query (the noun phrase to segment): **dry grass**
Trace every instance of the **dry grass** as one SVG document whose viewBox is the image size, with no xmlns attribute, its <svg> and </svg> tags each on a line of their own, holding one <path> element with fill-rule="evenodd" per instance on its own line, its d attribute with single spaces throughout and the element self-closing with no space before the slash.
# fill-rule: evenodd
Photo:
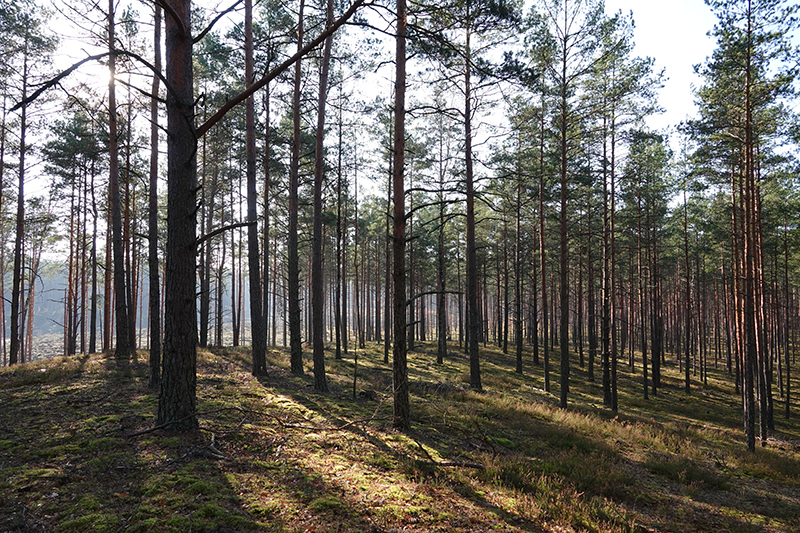
<svg viewBox="0 0 800 533">
<path fill-rule="evenodd" d="M 454 352 L 442 366 L 436 365 L 432 347 L 424 345 L 410 356 L 413 428 L 407 435 L 391 430 L 391 370 L 377 345 L 359 351 L 357 394 L 353 397 L 353 353 L 338 361 L 328 359 L 329 394 L 313 393 L 311 376 L 297 377 L 289 374 L 287 353 L 276 349 L 268 355 L 270 377 L 260 382 L 249 375 L 246 349 L 200 352 L 198 367 L 198 401 L 202 430 L 192 435 L 160 431 L 125 437 L 152 426 L 158 396 L 146 388 L 146 363 L 121 366 L 100 356 L 58 358 L 0 371 L 0 531 L 217 531 L 346 532 L 445 531 L 570 532 L 800 531 L 800 423 L 778 419 L 776 437 L 753 454 L 745 451 L 736 398 L 725 374 L 712 371 L 708 385 L 684 394 L 676 369 L 665 368 L 665 386 L 658 398 L 640 399 L 640 377 L 620 368 L 620 414 L 613 415 L 603 408 L 600 384 L 587 382 L 584 370 L 574 368 L 571 409 L 557 408 L 557 374 L 552 375 L 553 392 L 542 392 L 541 368 L 527 367 L 527 375 L 514 374 L 512 357 L 487 348 L 482 354 L 484 393 L 469 390 L 467 360 Z"/>
</svg>

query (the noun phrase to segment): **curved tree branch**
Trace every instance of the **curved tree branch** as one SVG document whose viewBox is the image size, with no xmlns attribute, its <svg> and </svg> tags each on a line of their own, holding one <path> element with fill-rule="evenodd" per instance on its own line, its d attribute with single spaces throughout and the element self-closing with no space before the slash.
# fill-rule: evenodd
<svg viewBox="0 0 800 533">
<path fill-rule="evenodd" d="M 219 13 L 199 35 L 193 38 L 192 42 L 195 44 L 199 42 L 214 26 L 221 18 L 235 9 L 243 0 L 238 0 L 227 9 Z"/>
<path fill-rule="evenodd" d="M 153 72 L 165 85 L 168 91 L 174 93 L 171 85 L 161 72 L 160 72 L 149 62 L 141 56 L 135 53 L 122 50 L 115 50 L 112 52 L 105 52 L 87 57 L 77 62 L 54 77 L 42 84 L 39 88 L 26 98 L 13 106 L 10 110 L 12 112 L 32 102 L 42 95 L 47 90 L 57 85 L 65 78 L 74 72 L 80 67 L 85 64 L 94 61 L 98 61 L 113 54 L 120 56 L 126 56 L 132 58 L 141 63 Z"/>
<path fill-rule="evenodd" d="M 179 27 L 180 28 L 181 36 L 185 38 L 188 34 L 187 30 L 181 18 L 174 9 L 167 1 L 163 0 L 155 0 L 155 3 L 159 4 L 165 11 L 169 13 Z"/>
</svg>

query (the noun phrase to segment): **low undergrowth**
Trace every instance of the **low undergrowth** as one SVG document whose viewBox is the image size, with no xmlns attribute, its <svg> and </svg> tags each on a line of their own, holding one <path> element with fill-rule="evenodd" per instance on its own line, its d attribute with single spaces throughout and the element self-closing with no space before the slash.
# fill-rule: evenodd
<svg viewBox="0 0 800 533">
<path fill-rule="evenodd" d="M 276 348 L 268 354 L 269 377 L 258 381 L 250 375 L 247 349 L 202 350 L 198 357 L 198 408 L 201 430 L 191 434 L 152 430 L 158 395 L 147 388 L 146 352 L 135 363 L 120 363 L 100 355 L 57 358 L 0 370 L 0 531 L 105 531 L 444 532 L 484 531 L 569 532 L 800 531 L 800 423 L 778 419 L 774 436 L 753 454 L 744 449 L 738 402 L 727 375 L 711 369 L 707 386 L 696 383 L 686 395 L 676 368 L 664 368 L 664 386 L 657 396 L 642 400 L 640 378 L 623 366 L 619 373 L 619 414 L 602 406 L 602 388 L 575 364 L 569 409 L 557 408 L 558 390 L 544 392 L 541 368 L 528 364 L 525 375 L 515 374 L 513 358 L 488 348 L 482 352 L 483 392 L 469 389 L 468 362 L 461 353 L 452 352 L 443 365 L 436 365 L 432 347 L 424 344 L 409 355 L 413 427 L 407 434 L 391 430 L 391 366 L 383 363 L 382 347 L 371 345 L 340 360 L 328 357 L 329 393 L 314 393 L 312 377 L 289 374 L 287 352 Z"/>
</svg>

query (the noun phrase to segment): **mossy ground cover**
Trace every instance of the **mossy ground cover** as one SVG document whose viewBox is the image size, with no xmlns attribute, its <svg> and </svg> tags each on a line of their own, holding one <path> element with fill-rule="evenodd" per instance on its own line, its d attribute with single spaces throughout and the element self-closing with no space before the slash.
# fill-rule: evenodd
<svg viewBox="0 0 800 533">
<path fill-rule="evenodd" d="M 391 429 L 391 369 L 377 344 L 358 351 L 357 380 L 353 395 L 354 352 L 339 360 L 327 358 L 330 393 L 314 393 L 312 377 L 290 375 L 287 352 L 276 348 L 268 354 L 270 376 L 258 381 L 249 374 L 247 349 L 222 349 L 198 354 L 198 406 L 201 430 L 190 434 L 152 430 L 158 394 L 147 389 L 146 352 L 136 362 L 120 364 L 101 355 L 58 358 L 0 370 L 0 531 L 97 531 L 452 532 L 481 531 L 570 532 L 800 531 L 800 423 L 777 414 L 774 437 L 752 454 L 745 450 L 737 398 L 723 369 L 710 371 L 707 385 L 694 380 L 691 394 L 685 394 L 676 367 L 664 368 L 664 387 L 657 397 L 641 399 L 641 376 L 620 365 L 618 414 L 603 408 L 600 382 L 588 382 L 586 371 L 574 364 L 570 408 L 558 409 L 558 373 L 552 375 L 553 391 L 544 392 L 541 368 L 527 361 L 524 375 L 515 374 L 513 357 L 487 347 L 482 351 L 483 393 L 469 390 L 468 361 L 454 350 L 442 366 L 436 364 L 432 346 L 423 344 L 409 354 L 412 401 L 412 431 L 404 435 Z"/>
</svg>

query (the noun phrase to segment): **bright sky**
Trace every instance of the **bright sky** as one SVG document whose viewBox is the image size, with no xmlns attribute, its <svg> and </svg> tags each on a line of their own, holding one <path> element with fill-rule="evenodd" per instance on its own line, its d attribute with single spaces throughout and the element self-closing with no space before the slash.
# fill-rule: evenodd
<svg viewBox="0 0 800 533">
<path fill-rule="evenodd" d="M 695 113 L 692 87 L 700 85 L 700 80 L 694 73 L 694 65 L 703 63 L 712 53 L 715 43 L 707 34 L 713 27 L 716 19 L 703 0 L 606 0 L 606 13 L 611 14 L 621 11 L 626 15 L 632 11 L 635 24 L 635 55 L 642 57 L 648 56 L 654 58 L 656 70 L 665 69 L 666 82 L 659 94 L 659 103 L 666 110 L 663 115 L 650 118 L 648 122 L 651 128 L 660 130 L 677 125 L 681 121 Z"/>
</svg>

